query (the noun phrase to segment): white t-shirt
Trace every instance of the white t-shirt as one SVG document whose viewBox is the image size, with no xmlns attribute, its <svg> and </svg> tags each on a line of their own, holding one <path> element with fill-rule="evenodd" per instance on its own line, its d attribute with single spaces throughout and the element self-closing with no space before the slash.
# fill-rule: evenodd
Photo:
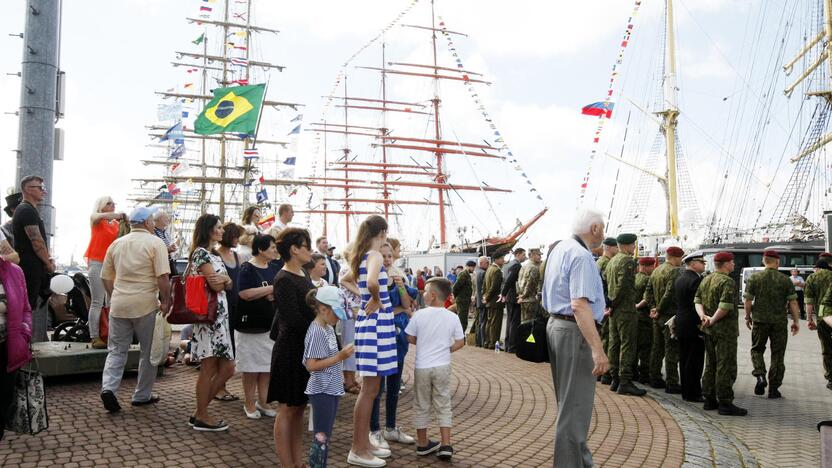
<svg viewBox="0 0 832 468">
<path fill-rule="evenodd" d="M 427 307 L 416 312 L 410 320 L 405 330 L 406 334 L 417 338 L 415 368 L 423 369 L 449 365 L 451 361 L 450 348 L 454 341 L 464 339 L 464 334 L 458 316 L 445 308 L 433 307 Z"/>
</svg>

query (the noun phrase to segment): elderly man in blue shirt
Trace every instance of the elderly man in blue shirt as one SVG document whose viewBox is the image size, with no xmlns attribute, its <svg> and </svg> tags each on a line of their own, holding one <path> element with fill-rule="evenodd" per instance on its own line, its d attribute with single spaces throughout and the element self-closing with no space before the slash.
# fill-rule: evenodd
<svg viewBox="0 0 832 468">
<path fill-rule="evenodd" d="M 572 237 L 562 240 L 551 249 L 547 259 L 542 296 L 542 302 L 550 317 L 547 326 L 547 338 L 558 411 L 555 438 L 554 467 L 589 467 L 593 465 L 591 453 L 586 444 L 592 414 L 596 377 L 608 371 L 609 361 L 603 349 L 598 329 L 604 314 L 605 301 L 601 277 L 590 250 L 599 247 L 604 238 L 604 222 L 602 213 L 592 210 L 581 210 L 573 222 Z"/>
</svg>

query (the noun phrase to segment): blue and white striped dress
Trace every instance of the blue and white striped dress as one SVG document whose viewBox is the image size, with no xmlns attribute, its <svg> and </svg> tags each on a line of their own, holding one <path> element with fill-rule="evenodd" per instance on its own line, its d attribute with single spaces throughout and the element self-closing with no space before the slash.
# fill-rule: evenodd
<svg viewBox="0 0 832 468">
<path fill-rule="evenodd" d="M 361 294 L 361 306 L 356 318 L 355 333 L 355 351 L 358 375 L 371 377 L 392 375 L 398 372 L 393 308 L 388 293 L 388 275 L 383 265 L 378 277 L 379 287 L 379 296 L 383 306 L 374 314 L 367 316 L 365 310 L 371 296 L 367 286 L 367 253 L 362 258 L 359 270 L 358 286 Z"/>
</svg>

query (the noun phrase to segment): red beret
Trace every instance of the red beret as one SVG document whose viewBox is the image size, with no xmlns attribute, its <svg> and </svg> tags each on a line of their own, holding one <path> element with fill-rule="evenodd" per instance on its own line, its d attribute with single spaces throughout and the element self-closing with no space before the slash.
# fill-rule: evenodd
<svg viewBox="0 0 832 468">
<path fill-rule="evenodd" d="M 819 255 L 819 258 L 828 257 L 832 257 L 832 253 L 826 252 L 824 252 Z"/>
<path fill-rule="evenodd" d="M 780 257 L 779 253 L 777 251 L 773 250 L 765 250 L 763 254 L 764 257 L 768 257 L 775 258 L 779 259 Z"/>
<path fill-rule="evenodd" d="M 666 254 L 673 257 L 682 257 L 684 256 L 684 252 L 682 248 L 675 246 L 671 246 L 666 249 Z"/>
<path fill-rule="evenodd" d="M 655 264 L 655 258 L 651 257 L 642 257 L 638 259 L 638 264 L 644 266 L 651 266 Z"/>
<path fill-rule="evenodd" d="M 715 253 L 714 260 L 716 262 L 728 262 L 733 260 L 734 256 L 731 252 L 727 252 L 723 251 L 716 254 Z"/>
</svg>

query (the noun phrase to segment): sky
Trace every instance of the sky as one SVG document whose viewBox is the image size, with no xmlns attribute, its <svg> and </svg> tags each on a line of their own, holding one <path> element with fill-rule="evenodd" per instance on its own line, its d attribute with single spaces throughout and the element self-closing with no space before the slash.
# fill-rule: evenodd
<svg viewBox="0 0 832 468">
<path fill-rule="evenodd" d="M 538 201 L 508 163 L 477 162 L 475 178 L 516 191 L 504 198 L 466 194 L 455 200 L 456 227 L 471 226 L 471 237 L 504 233 L 519 219 L 525 221 L 544 206 L 550 209 L 520 245 L 541 246 L 568 234 L 582 178 L 587 169 L 597 120 L 580 114 L 581 107 L 604 98 L 633 2 L 622 0 L 572 2 L 437 0 L 436 9 L 451 30 L 464 31 L 468 36 L 453 38 L 465 66 L 484 73 L 492 85 L 477 88 L 481 100 L 543 201 Z M 156 123 L 157 92 L 185 84 L 183 69 L 170 67 L 175 50 L 194 50 L 190 43 L 203 30 L 184 21 L 205 3 L 197 0 L 74 0 L 63 4 L 61 69 L 67 73 L 66 117 L 59 124 L 66 132 L 64 161 L 56 162 L 52 192 L 57 213 L 56 255 L 63 261 L 81 258 L 89 238 L 88 217 L 97 196 L 112 195 L 120 210 L 129 211 L 135 176 L 153 174 L 139 162 L 155 155 L 145 126 Z M 747 130 L 727 131 L 740 120 L 735 102 L 761 100 L 771 64 L 765 62 L 778 38 L 780 2 L 758 0 L 676 0 L 676 13 L 679 71 L 680 128 L 700 209 L 706 216 L 713 209 L 725 160 L 744 151 L 739 143 Z M 317 120 L 342 64 L 410 4 L 410 0 L 312 0 L 296 2 L 254 0 L 257 24 L 281 30 L 277 36 L 258 40 L 258 57 L 287 67 L 270 80 L 270 97 L 303 104 L 305 126 Z M 656 124 L 629 102 L 651 109 L 660 62 L 663 1 L 644 0 L 615 87 L 616 112 L 603 132 L 584 205 L 608 212 L 613 188 L 618 180 L 616 204 L 620 205 L 640 174 L 603 156 L 607 151 L 639 162 L 657 132 Z M 9 170 L 0 171 L 0 188 L 12 187 L 18 119 L 12 114 L 19 104 L 20 79 L 9 74 L 18 71 L 23 41 L 5 34 L 23 32 L 24 1 L 7 2 L 0 20 L 0 110 L 0 163 Z M 797 146 L 787 136 L 798 100 L 786 100 L 778 88 L 772 104 L 771 135 L 751 171 L 768 193 L 783 186 L 790 170 L 782 160 Z M 446 137 L 493 139 L 463 86 L 442 85 Z M 426 38 L 399 28 L 389 31 L 389 60 L 414 61 L 427 58 Z M 379 65 L 379 49 L 370 47 L 350 64 L 347 71 L 360 91 L 377 92 L 377 78 L 354 70 L 354 65 Z M 321 154 L 315 154 L 314 135 L 305 131 L 299 142 L 297 175 L 307 175 Z M 422 234 L 434 228 L 436 214 L 425 211 L 398 221 L 400 229 Z M 400 80 L 390 84 L 392 95 L 430 99 L 431 85 Z M 429 2 L 421 0 L 401 23 L 426 24 Z M 471 172 L 458 160 L 448 165 L 454 182 L 470 181 Z M 280 137 L 296 111 L 282 111 L 280 123 L 269 129 Z M 645 210 L 659 214 L 664 204 L 656 188 Z M 343 245 L 343 224 L 330 227 L 331 244 Z M 632 114 L 628 140 L 622 145 L 627 113 Z M 401 122 L 401 128 L 411 130 L 420 122 Z M 803 9 L 803 0 L 785 2 Z M 322 228 L 313 218 L 312 233 Z M 789 57 L 800 46 L 785 50 Z M 305 205 L 300 196 L 291 203 Z"/>
</svg>

